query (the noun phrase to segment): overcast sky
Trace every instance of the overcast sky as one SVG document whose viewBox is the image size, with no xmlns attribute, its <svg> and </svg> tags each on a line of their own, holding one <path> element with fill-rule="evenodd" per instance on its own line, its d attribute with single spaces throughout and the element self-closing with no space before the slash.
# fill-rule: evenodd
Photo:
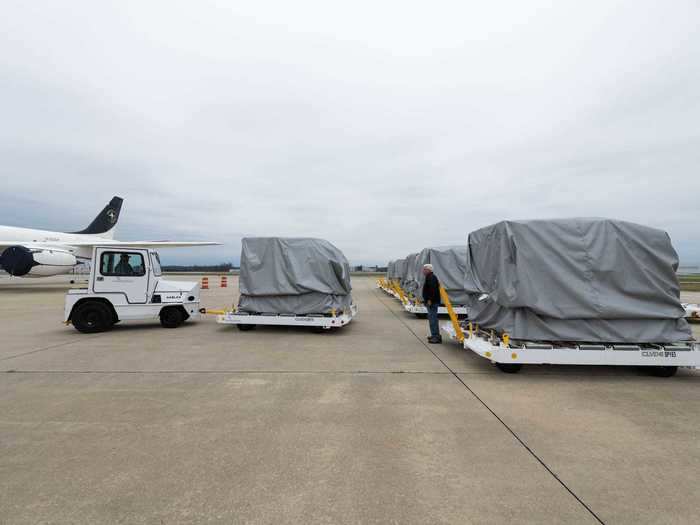
<svg viewBox="0 0 700 525">
<path fill-rule="evenodd" d="M 226 243 L 225 247 L 163 253 L 166 262 L 238 260 L 242 235 L 318 236 L 332 241 L 355 263 L 385 262 L 429 245 L 463 243 L 471 230 L 504 219 L 601 216 L 630 220 L 668 230 L 683 262 L 700 262 L 700 1 L 644 1 L 334 2 L 129 1 L 109 2 L 81 1 L 48 2 L 3 0 L 0 23 L 0 224 L 67 230 L 84 227 L 114 194 L 125 198 L 118 239 L 215 239 Z"/>
</svg>

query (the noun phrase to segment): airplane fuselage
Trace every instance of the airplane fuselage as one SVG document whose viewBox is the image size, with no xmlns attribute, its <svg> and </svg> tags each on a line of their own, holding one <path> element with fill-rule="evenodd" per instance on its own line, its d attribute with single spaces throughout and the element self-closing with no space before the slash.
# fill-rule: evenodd
<svg viewBox="0 0 700 525">
<path fill-rule="evenodd" d="M 93 241 L 97 244 L 108 239 L 96 235 L 74 234 L 33 229 L 5 226 L 0 226 L 0 240 L 5 241 L 12 241 L 13 244 L 38 244 L 53 247 L 59 250 L 64 250 L 69 252 L 79 259 L 89 260 L 91 256 L 92 248 L 88 246 L 72 246 L 70 242 L 76 242 Z"/>
<path fill-rule="evenodd" d="M 114 234 L 123 201 L 121 197 L 115 196 L 86 228 L 76 232 L 68 233 L 8 226 L 0 226 L 0 268 L 15 277 L 42 277 L 70 273 L 79 263 L 91 260 L 94 246 L 108 246 L 116 249 L 135 248 L 177 247 L 190 246 L 203 246 L 219 244 L 214 242 L 186 241 L 132 241 L 124 242 L 114 240 Z"/>
</svg>

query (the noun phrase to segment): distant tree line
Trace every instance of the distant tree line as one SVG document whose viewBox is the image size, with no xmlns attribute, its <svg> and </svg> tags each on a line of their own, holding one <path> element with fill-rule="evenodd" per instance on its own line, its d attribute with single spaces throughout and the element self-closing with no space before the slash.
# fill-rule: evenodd
<svg viewBox="0 0 700 525">
<path fill-rule="evenodd" d="M 163 265 L 162 268 L 164 272 L 228 272 L 233 269 L 239 269 L 230 263 L 219 263 L 221 264 L 207 265 Z"/>
</svg>

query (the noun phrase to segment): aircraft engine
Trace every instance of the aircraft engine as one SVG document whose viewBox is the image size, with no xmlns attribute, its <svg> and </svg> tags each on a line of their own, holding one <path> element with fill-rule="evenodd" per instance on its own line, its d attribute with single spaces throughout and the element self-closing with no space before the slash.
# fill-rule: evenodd
<svg viewBox="0 0 700 525">
<path fill-rule="evenodd" d="M 0 255 L 0 267 L 11 275 L 21 277 L 43 277 L 69 273 L 77 263 L 76 257 L 69 252 L 63 250 L 51 249 L 43 249 L 31 250 L 24 246 L 19 245 L 6 248 Z"/>
</svg>

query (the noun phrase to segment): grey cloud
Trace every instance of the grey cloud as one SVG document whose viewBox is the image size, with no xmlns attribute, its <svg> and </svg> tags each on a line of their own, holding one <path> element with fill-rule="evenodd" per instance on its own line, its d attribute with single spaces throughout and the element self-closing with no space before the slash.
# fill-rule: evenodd
<svg viewBox="0 0 700 525">
<path fill-rule="evenodd" d="M 700 38 L 694 26 L 700 12 L 695 2 L 676 2 L 672 8 L 653 2 L 529 2 L 482 3 L 442 2 L 415 7 L 402 2 L 354 4 L 351 10 L 322 2 L 233 4 L 226 2 L 201 2 L 188 6 L 163 2 L 75 3 L 73 15 L 58 5 L 39 10 L 22 4 L 7 5 L 0 27 L 0 176 L 0 223 L 72 228 L 89 218 L 113 193 L 127 197 L 120 232 L 122 238 L 221 239 L 227 247 L 166 254 L 166 261 L 236 259 L 241 235 L 316 235 L 333 241 L 355 262 L 382 262 L 428 245 L 464 242 L 468 231 L 501 219 L 592 215 L 629 219 L 669 230 L 684 260 L 700 261 L 697 222 L 700 92 Z"/>
</svg>

